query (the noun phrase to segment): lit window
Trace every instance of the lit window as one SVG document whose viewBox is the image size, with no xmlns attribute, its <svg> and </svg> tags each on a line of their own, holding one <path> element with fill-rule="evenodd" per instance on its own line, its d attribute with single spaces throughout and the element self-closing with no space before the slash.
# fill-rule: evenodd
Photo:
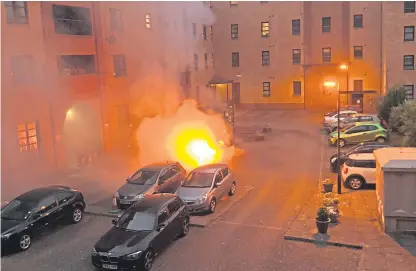
<svg viewBox="0 0 416 271">
<path fill-rule="evenodd" d="M 113 31 L 121 31 L 123 30 L 122 19 L 122 15 L 120 10 L 118 9 L 110 8 L 110 30 Z"/>
<path fill-rule="evenodd" d="M 238 39 L 238 24 L 231 24 L 231 38 L 234 39 Z"/>
<path fill-rule="evenodd" d="M 331 53 L 331 48 L 323 48 L 322 51 L 322 62 L 325 63 L 330 63 L 331 61 L 332 56 L 331 55 L 332 51 Z"/>
<path fill-rule="evenodd" d="M 265 66 L 270 65 L 270 52 L 268 51 L 262 51 L 262 65 Z"/>
<path fill-rule="evenodd" d="M 145 16 L 145 24 L 146 28 L 150 29 L 151 27 L 151 14 L 147 13 Z"/>
<path fill-rule="evenodd" d="M 292 52 L 292 64 L 301 64 L 301 49 L 293 49 Z"/>
<path fill-rule="evenodd" d="M 354 59 L 362 59 L 363 57 L 363 46 L 354 46 Z"/>
<path fill-rule="evenodd" d="M 125 76 L 127 75 L 126 68 L 126 60 L 124 55 L 114 55 L 113 57 L 114 75 L 114 76 L 118 77 Z"/>
<path fill-rule="evenodd" d="M 5 1 L 4 4 L 6 11 L 6 20 L 8 23 L 12 23 L 27 24 L 28 22 L 27 2 L 25 1 Z"/>
<path fill-rule="evenodd" d="M 262 22 L 261 25 L 261 36 L 264 37 L 269 37 L 269 22 Z"/>
<path fill-rule="evenodd" d="M 232 67 L 239 67 L 239 53 L 237 52 L 233 52 L 232 55 Z"/>
<path fill-rule="evenodd" d="M 404 13 L 415 13 L 416 5 L 416 1 L 404 1 Z"/>
<path fill-rule="evenodd" d="M 263 82 L 263 97 L 270 97 L 271 93 L 271 83 L 269 82 Z"/>
<path fill-rule="evenodd" d="M 74 35 L 81 35 L 92 36 L 92 30 L 91 13 L 89 8 L 81 7 L 70 6 L 58 5 L 52 4 L 52 11 L 54 23 L 54 29 L 55 33 L 59 34 Z"/>
<path fill-rule="evenodd" d="M 198 55 L 196 54 L 194 54 L 194 70 L 197 71 L 198 69 Z"/>
<path fill-rule="evenodd" d="M 322 17 L 322 32 L 325 33 L 331 32 L 331 17 Z"/>
<path fill-rule="evenodd" d="M 28 55 L 24 55 L 20 56 L 12 56 L 11 59 L 11 71 L 13 78 L 13 82 L 17 84 L 25 84 L 30 83 L 34 81 L 34 68 L 35 70 L 33 57 Z"/>
<path fill-rule="evenodd" d="M 293 96 L 301 96 L 302 94 L 302 90 L 301 81 L 293 81 Z"/>
<path fill-rule="evenodd" d="M 292 35 L 300 35 L 301 27 L 301 23 L 300 19 L 294 19 L 296 20 L 292 20 Z"/>
<path fill-rule="evenodd" d="M 203 39 L 206 40 L 207 40 L 207 26 L 205 25 L 202 26 L 203 30 Z"/>
<path fill-rule="evenodd" d="M 405 55 L 404 57 L 403 66 L 404 70 L 414 70 L 414 55 Z"/>
<path fill-rule="evenodd" d="M 414 91 L 414 85 L 404 85 L 403 88 L 405 89 L 406 93 L 407 100 L 408 99 L 416 99 L 416 97 Z"/>
<path fill-rule="evenodd" d="M 404 41 L 414 41 L 415 39 L 415 26 L 405 26 L 404 29 Z"/>
<path fill-rule="evenodd" d="M 362 28 L 363 26 L 363 15 L 361 14 L 356 14 L 358 15 L 354 15 L 353 22 L 353 27 L 356 28 Z"/>
<path fill-rule="evenodd" d="M 208 69 L 208 55 L 206 52 L 204 55 L 204 60 L 205 68 Z"/>
<path fill-rule="evenodd" d="M 36 122 L 28 122 L 30 123 L 26 123 L 18 125 L 17 129 L 19 146 L 20 148 L 20 152 L 34 152 L 38 151 L 38 140 Z"/>
</svg>

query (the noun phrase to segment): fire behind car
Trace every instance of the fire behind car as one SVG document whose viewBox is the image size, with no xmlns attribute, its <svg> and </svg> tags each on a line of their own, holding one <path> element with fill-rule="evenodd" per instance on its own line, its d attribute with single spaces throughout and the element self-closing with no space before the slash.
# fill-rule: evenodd
<svg viewBox="0 0 416 271">
<path fill-rule="evenodd" d="M 82 193 L 65 186 L 49 186 L 32 190 L 21 195 L 16 198 L 3 207 L 1 211 L 1 234 L 2 254 L 4 249 L 18 250 L 25 251 L 31 246 L 33 237 L 38 235 L 48 227 L 55 222 L 66 220 L 72 223 L 79 223 L 82 219 L 85 206 L 84 199 Z"/>
<path fill-rule="evenodd" d="M 152 267 L 155 255 L 164 249 L 179 236 L 182 237 L 187 235 L 189 231 L 189 215 L 187 207 L 181 199 L 175 195 L 171 194 L 156 194 L 154 195 L 149 195 L 140 201 L 134 204 L 123 213 L 119 220 L 113 220 L 114 226 L 94 245 L 92 255 L 92 263 L 95 267 L 113 270 L 142 270 L 149 271 Z"/>
<path fill-rule="evenodd" d="M 126 179 L 126 183 L 114 194 L 113 205 L 115 205 L 119 208 L 124 209 L 128 207 L 132 204 L 143 198 L 147 195 L 157 193 L 175 193 L 186 176 L 186 171 L 179 162 L 166 162 L 162 163 L 154 163 L 146 166 L 140 169 L 130 177 Z"/>
</svg>

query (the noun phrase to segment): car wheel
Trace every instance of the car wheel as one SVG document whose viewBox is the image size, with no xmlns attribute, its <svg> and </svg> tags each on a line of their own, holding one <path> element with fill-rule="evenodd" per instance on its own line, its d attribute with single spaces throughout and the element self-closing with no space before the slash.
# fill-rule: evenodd
<svg viewBox="0 0 416 271">
<path fill-rule="evenodd" d="M 354 190 L 358 190 L 362 188 L 364 184 L 364 181 L 362 177 L 358 176 L 353 176 L 348 178 L 348 184 L 349 188 L 350 188 Z"/>
<path fill-rule="evenodd" d="M 189 217 L 186 217 L 183 221 L 181 230 L 180 235 L 180 237 L 182 237 L 186 236 L 189 232 L 189 221 L 190 221 Z"/>
<path fill-rule="evenodd" d="M 208 212 L 210 213 L 214 213 L 216 208 L 216 199 L 214 198 L 212 198 L 210 202 Z"/>
<path fill-rule="evenodd" d="M 383 143 L 387 140 L 383 137 L 378 137 L 378 139 L 377 137 L 375 141 L 379 143 Z"/>
<path fill-rule="evenodd" d="M 71 221 L 73 224 L 77 224 L 78 223 L 82 220 L 83 216 L 83 209 L 79 208 L 80 207 L 75 207 L 72 213 Z"/>
<path fill-rule="evenodd" d="M 339 142 L 340 147 L 343 148 L 344 147 L 346 143 L 345 139 L 340 139 Z"/>
<path fill-rule="evenodd" d="M 18 246 L 21 251 L 24 251 L 30 248 L 32 239 L 31 240 L 31 235 L 27 233 L 24 233 L 20 235 L 19 242 Z"/>
<path fill-rule="evenodd" d="M 237 183 L 233 182 L 231 187 L 228 193 L 229 196 L 233 196 L 235 194 L 236 188 L 236 184 Z"/>
<path fill-rule="evenodd" d="M 152 266 L 153 266 L 154 258 L 154 254 L 152 250 L 150 249 L 147 249 L 143 255 L 142 262 L 142 268 L 140 269 L 147 271 L 151 270 Z"/>
</svg>

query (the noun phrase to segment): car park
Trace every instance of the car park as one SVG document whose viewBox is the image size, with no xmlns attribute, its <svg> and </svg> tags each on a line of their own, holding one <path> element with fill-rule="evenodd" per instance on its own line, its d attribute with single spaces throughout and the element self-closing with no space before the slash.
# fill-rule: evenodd
<svg viewBox="0 0 416 271">
<path fill-rule="evenodd" d="M 38 236 L 53 223 L 65 220 L 75 224 L 80 222 L 83 217 L 85 205 L 84 198 L 81 192 L 75 190 L 65 186 L 50 186 L 32 190 L 21 195 L 11 201 L 6 205 L 2 207 L 1 214 L 1 243 L 2 253 L 6 250 L 19 250 L 23 251 L 29 249 L 32 243 L 33 238 Z"/>
<path fill-rule="evenodd" d="M 348 125 L 348 124 L 357 123 L 368 122 L 381 123 L 381 121 L 378 117 L 377 115 L 371 114 L 355 114 L 343 120 L 340 124 L 341 129 Z M 328 128 L 328 131 L 331 132 L 336 131 L 338 127 L 338 123 L 337 122 L 333 122 Z"/>
<path fill-rule="evenodd" d="M 162 251 L 173 241 L 178 237 L 182 237 L 187 235 L 189 231 L 189 222 L 190 218 L 186 204 L 177 196 L 173 194 L 156 194 L 147 196 L 127 209 L 119 219 L 112 221 L 114 226 L 94 245 L 91 258 L 93 266 L 109 270 L 143 270 L 148 271 L 152 268 L 154 260 L 156 254 Z"/>
<path fill-rule="evenodd" d="M 340 147 L 344 147 L 347 144 L 356 144 L 356 143 L 373 141 L 377 142 L 382 143 L 386 142 L 387 138 L 387 130 L 383 128 L 380 124 L 376 123 L 369 123 L 365 122 L 367 123 L 363 123 L 351 124 L 346 126 L 340 130 L 340 136 L 339 141 Z M 330 145 L 336 145 L 338 140 L 338 131 L 335 131 L 329 134 L 328 140 Z"/>
<path fill-rule="evenodd" d="M 372 142 L 363 142 L 356 145 L 346 152 L 341 152 L 340 155 L 340 169 L 350 155 L 354 154 L 365 153 L 373 153 L 374 151 L 375 150 L 386 147 L 390 146 L 386 143 Z M 329 162 L 330 164 L 330 168 L 332 172 L 338 172 L 337 169 L 337 158 L 338 160 L 337 154 L 333 154 L 330 158 Z"/>
<path fill-rule="evenodd" d="M 186 176 L 186 171 L 179 162 L 163 162 L 161 163 L 156 163 L 150 164 L 140 169 L 130 177 L 126 179 L 126 183 L 116 192 L 113 198 L 113 205 L 114 205 L 121 209 L 125 209 L 142 198 L 146 195 L 157 193 L 175 193 L 182 183 Z"/>
<path fill-rule="evenodd" d="M 233 174 L 230 169 L 226 164 L 212 164 L 199 167 L 190 172 L 186 179 L 176 193 L 187 205 L 191 213 L 204 212 L 214 213 L 218 202 L 226 195 L 233 196 L 236 190 L 236 181 Z"/>
<path fill-rule="evenodd" d="M 334 113 L 327 116 L 324 116 L 324 118 L 322 122 L 322 125 L 327 129 L 334 123 L 338 121 L 338 112 L 332 112 Z M 355 114 L 357 114 L 357 112 L 352 110 L 343 110 L 345 111 L 340 111 L 340 119 L 341 121 Z"/>
<path fill-rule="evenodd" d="M 361 189 L 364 185 L 369 184 L 375 184 L 376 180 L 376 164 L 375 157 L 373 153 L 363 153 L 359 154 L 354 154 L 350 155 L 348 160 L 344 164 L 341 171 L 342 173 L 342 178 L 345 187 L 355 190 Z"/>
</svg>

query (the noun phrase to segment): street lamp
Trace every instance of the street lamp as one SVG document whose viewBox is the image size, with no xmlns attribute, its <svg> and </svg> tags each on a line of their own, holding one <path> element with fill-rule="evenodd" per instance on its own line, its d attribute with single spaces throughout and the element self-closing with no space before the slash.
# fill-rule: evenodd
<svg viewBox="0 0 416 271">
<path fill-rule="evenodd" d="M 341 181 L 340 160 L 340 91 L 339 82 L 337 81 L 324 81 L 324 86 L 328 88 L 332 88 L 336 87 L 338 92 L 337 105 L 337 155 L 337 170 L 338 168 L 337 175 L 337 190 L 338 194 L 341 194 Z"/>
</svg>

